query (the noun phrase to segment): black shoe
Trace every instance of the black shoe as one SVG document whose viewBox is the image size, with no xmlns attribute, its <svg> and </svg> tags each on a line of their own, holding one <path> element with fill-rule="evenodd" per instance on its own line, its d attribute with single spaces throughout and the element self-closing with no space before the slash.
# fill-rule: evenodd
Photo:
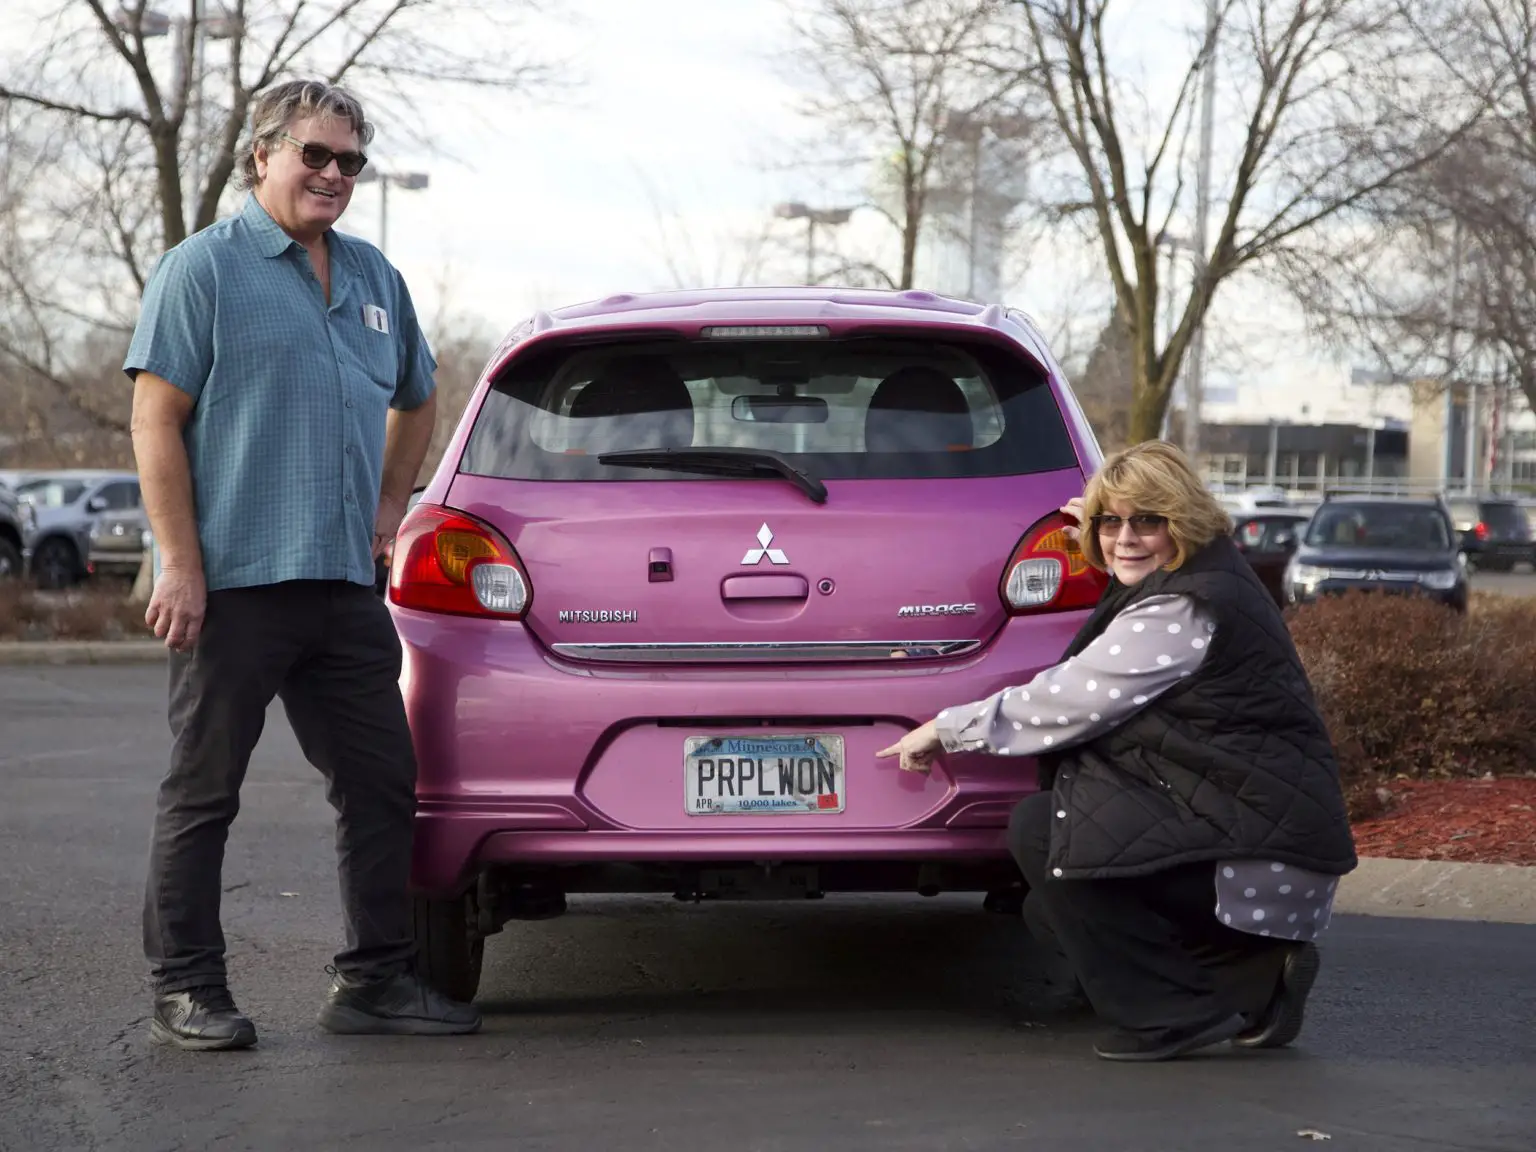
<svg viewBox="0 0 1536 1152">
<path fill-rule="evenodd" d="M 1315 944 L 1308 942 L 1291 949 L 1284 960 L 1278 985 L 1273 997 L 1253 1026 L 1240 1033 L 1231 1041 L 1235 1046 L 1247 1048 L 1276 1048 L 1288 1045 L 1296 1039 L 1302 1029 L 1306 999 L 1316 980 L 1320 967 L 1320 954 Z"/>
<path fill-rule="evenodd" d="M 195 1051 L 227 1050 L 249 1048 L 257 1043 L 257 1035 L 253 1023 L 238 1010 L 227 988 L 222 986 L 205 986 L 156 996 L 150 1031 L 152 1042 Z"/>
<path fill-rule="evenodd" d="M 1117 1030 L 1095 1045 L 1095 1053 L 1105 1060 L 1127 1062 L 1148 1062 L 1169 1060 L 1231 1039 L 1240 1032 L 1245 1022 L 1243 1016 L 1235 1014 L 1218 1021 L 1190 1028 L 1165 1030 L 1151 1033 L 1142 1033 Z"/>
<path fill-rule="evenodd" d="M 319 1014 L 319 1024 L 326 1031 L 337 1034 L 456 1035 L 477 1032 L 481 1026 L 481 1015 L 473 1005 L 450 1000 L 424 982 L 412 971 L 365 982 L 350 978 L 331 969 L 333 979 L 326 1003 Z"/>
</svg>

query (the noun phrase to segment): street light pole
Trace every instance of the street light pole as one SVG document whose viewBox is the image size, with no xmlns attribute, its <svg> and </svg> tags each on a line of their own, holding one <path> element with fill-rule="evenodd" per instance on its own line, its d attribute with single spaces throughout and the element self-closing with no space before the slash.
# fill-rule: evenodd
<svg viewBox="0 0 1536 1152">
<path fill-rule="evenodd" d="M 189 234 L 196 230 L 200 211 L 205 173 L 202 153 L 205 127 L 203 90 L 206 67 L 206 40 L 231 40 L 243 31 L 241 21 L 222 7 L 217 15 L 207 15 L 205 0 L 195 0 L 190 31 L 193 38 L 190 53 L 186 41 L 189 22 L 185 16 L 169 17 L 158 10 L 147 7 L 136 13 L 127 7 L 120 7 L 112 20 L 120 31 L 134 33 L 142 40 L 171 36 L 177 67 L 178 89 L 184 84 L 192 128 L 191 147 L 190 191 L 179 177 L 182 188 L 184 225 Z M 182 69 L 190 54 L 191 75 Z"/>
<path fill-rule="evenodd" d="M 815 232 L 817 225 L 836 226 L 846 223 L 852 215 L 853 207 L 824 209 L 813 208 L 801 202 L 788 202 L 775 205 L 775 215 L 782 219 L 805 219 L 807 223 L 807 262 L 805 283 L 809 286 L 816 283 L 815 263 L 816 259 Z"/>
<path fill-rule="evenodd" d="M 1155 246 L 1167 249 L 1168 254 L 1166 279 L 1164 285 L 1164 300 L 1166 331 L 1164 342 L 1164 353 L 1171 343 L 1177 324 L 1174 314 L 1175 308 L 1175 282 L 1177 278 L 1177 254 L 1180 249 L 1194 253 L 1194 247 L 1189 240 L 1166 231 L 1160 231 L 1155 238 Z M 1187 441 L 1187 429 L 1191 418 L 1187 391 L 1188 387 L 1188 364 L 1182 364 L 1170 387 L 1168 402 L 1165 406 L 1159 437 L 1166 439 L 1168 435 L 1174 399 L 1182 379 L 1185 386 L 1185 394 L 1182 398 L 1185 405 L 1185 436 Z"/>
<path fill-rule="evenodd" d="M 392 185 L 403 190 L 414 191 L 425 190 L 429 185 L 429 175 L 424 172 L 386 172 L 370 166 L 364 168 L 357 178 L 359 184 L 378 182 L 380 186 L 380 215 L 379 250 L 387 259 L 388 243 L 388 210 L 389 190 Z"/>
<path fill-rule="evenodd" d="M 1203 292 L 1208 271 L 1208 224 L 1210 204 L 1215 102 L 1215 78 L 1218 34 L 1220 23 L 1219 0 L 1207 0 L 1205 54 L 1203 65 L 1200 128 L 1200 146 L 1197 175 L 1195 226 L 1195 292 Z M 1204 316 L 1192 335 L 1189 369 L 1185 376 L 1186 412 L 1184 431 L 1184 450 L 1194 467 L 1201 447 L 1201 422 L 1204 385 L 1205 355 Z"/>
</svg>

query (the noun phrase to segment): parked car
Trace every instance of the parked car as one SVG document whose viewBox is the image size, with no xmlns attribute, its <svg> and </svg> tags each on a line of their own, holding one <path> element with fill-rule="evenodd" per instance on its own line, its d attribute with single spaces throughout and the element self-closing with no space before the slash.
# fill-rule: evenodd
<svg viewBox="0 0 1536 1152">
<path fill-rule="evenodd" d="M 946 756 L 924 777 L 877 763 L 874 753 L 948 705 L 983 698 L 1056 662 L 1106 585 L 1065 534 L 1059 509 L 1102 463 L 1096 440 L 1038 329 L 1022 314 L 917 292 L 741 289 L 613 298 L 538 316 L 514 330 L 494 356 L 439 467 L 398 534 L 387 599 L 404 649 L 402 684 L 420 763 L 413 881 L 424 972 L 453 995 L 474 995 L 485 937 L 511 920 L 559 914 L 571 892 L 669 892 L 683 899 L 815 896 L 828 891 L 987 892 L 993 907 L 1015 907 L 1020 881 L 1004 842 L 1011 808 L 1037 785 L 1029 765 L 974 754 Z"/>
<path fill-rule="evenodd" d="M 1234 527 L 1234 538 L 1238 548 L 1279 605 L 1285 607 L 1284 576 L 1291 559 L 1298 547 L 1300 536 L 1311 516 L 1310 511 L 1267 507 L 1261 512 L 1237 518 Z"/>
<path fill-rule="evenodd" d="M 66 588 L 95 573 L 130 575 L 137 573 L 143 554 L 143 532 L 148 529 L 137 476 L 131 472 L 80 471 L 57 472 L 33 477 L 20 485 L 16 494 L 33 508 L 36 524 L 23 542 L 28 571 L 38 586 L 51 589 Z M 112 524 L 121 524 L 125 547 L 112 546 Z M 107 537 L 91 533 L 104 515 L 117 518 L 108 522 Z"/>
<path fill-rule="evenodd" d="M 8 486 L 0 484 L 0 581 L 16 579 L 22 575 L 24 563 L 23 554 L 24 540 L 30 529 L 32 513 L 30 506 L 21 502 Z"/>
<path fill-rule="evenodd" d="M 92 524 L 89 533 L 89 553 L 88 566 L 93 572 L 124 577 L 135 577 L 140 570 L 146 549 L 150 546 L 151 539 L 146 510 L 141 507 L 131 509 L 102 512 Z"/>
<path fill-rule="evenodd" d="M 1291 605 L 1307 602 L 1323 595 L 1359 590 L 1397 594 L 1423 594 L 1463 612 L 1467 606 L 1469 587 L 1467 565 L 1446 504 L 1440 500 L 1374 497 L 1341 498 L 1324 501 L 1310 521 L 1284 577 L 1286 600 Z"/>
<path fill-rule="evenodd" d="M 1234 518 L 1265 510 L 1285 510 L 1294 507 L 1285 491 L 1277 487 L 1261 486 L 1237 491 L 1223 491 L 1215 493 L 1218 501 Z"/>
<path fill-rule="evenodd" d="M 1461 534 L 1463 551 L 1476 568 L 1509 571 L 1519 562 L 1536 563 L 1536 535 L 1525 509 L 1514 499 L 1485 498 L 1476 500 L 1451 498 L 1448 503 L 1456 530 Z"/>
</svg>

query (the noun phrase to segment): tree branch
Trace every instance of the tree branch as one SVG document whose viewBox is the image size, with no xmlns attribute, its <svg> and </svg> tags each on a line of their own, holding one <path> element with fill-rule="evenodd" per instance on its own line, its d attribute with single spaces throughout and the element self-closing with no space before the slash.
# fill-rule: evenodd
<svg viewBox="0 0 1536 1152">
<path fill-rule="evenodd" d="M 123 108 L 111 111 L 90 108 L 80 104 L 52 99 L 35 94 L 21 91 L 0 84 L 0 100 L 10 100 L 90 120 L 102 122 L 130 122 L 147 125 L 148 121 L 144 115 L 128 108 Z"/>
</svg>

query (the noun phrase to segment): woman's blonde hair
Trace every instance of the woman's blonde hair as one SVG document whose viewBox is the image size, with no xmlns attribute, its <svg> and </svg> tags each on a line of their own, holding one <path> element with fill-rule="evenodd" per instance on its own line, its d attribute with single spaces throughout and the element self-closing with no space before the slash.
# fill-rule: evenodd
<svg viewBox="0 0 1536 1152">
<path fill-rule="evenodd" d="M 1084 520 L 1081 533 L 1081 551 L 1090 564 L 1103 571 L 1108 568 L 1092 518 L 1102 513 L 1109 502 L 1119 501 L 1136 512 L 1165 515 L 1176 552 L 1167 569 L 1172 571 L 1213 540 L 1232 531 L 1232 519 L 1195 474 L 1182 450 L 1164 441 L 1154 440 L 1141 443 L 1111 455 L 1088 483 L 1084 498 Z"/>
</svg>

